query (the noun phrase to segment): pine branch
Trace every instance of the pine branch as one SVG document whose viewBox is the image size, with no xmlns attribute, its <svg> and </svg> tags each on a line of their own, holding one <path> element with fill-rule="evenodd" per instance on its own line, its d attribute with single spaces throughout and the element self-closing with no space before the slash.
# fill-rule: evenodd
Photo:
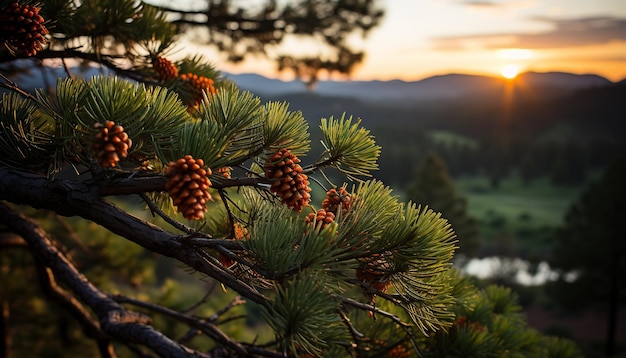
<svg viewBox="0 0 626 358">
<path fill-rule="evenodd" d="M 117 74 L 124 77 L 139 81 L 146 82 L 148 79 L 144 76 L 140 74 L 135 70 L 126 68 L 116 62 L 127 60 L 127 55 L 99 54 L 81 51 L 75 49 L 59 50 L 54 50 L 48 49 L 48 50 L 40 52 L 34 57 L 41 60 L 46 59 L 61 59 L 65 60 L 70 59 L 81 59 L 100 64 L 113 71 Z M 16 60 L 15 56 L 2 52 L 0 52 L 0 63 L 6 63 L 13 62 Z"/>
<path fill-rule="evenodd" d="M 137 343 L 150 347 L 156 353 L 163 356 L 180 357 L 187 357 L 191 354 L 201 357 L 211 357 L 203 353 L 191 350 L 176 343 L 149 325 L 145 317 L 134 312 L 126 310 L 89 282 L 56 247 L 54 241 L 40 226 L 13 210 L 3 203 L 0 203 L 0 221 L 27 241 L 32 253 L 58 277 L 87 305 L 95 312 L 100 321 L 100 328 L 113 338 L 122 342 Z"/>
<path fill-rule="evenodd" d="M 13 170 L 0 166 L 0 198 L 18 204 L 29 205 L 36 208 L 46 208 L 65 216 L 79 216 L 99 224 L 112 232 L 138 244 L 149 250 L 178 260 L 201 272 L 213 277 L 229 286 L 246 298 L 262 305 L 266 304 L 268 299 L 247 283 L 236 277 L 223 268 L 208 263 L 195 248 L 186 246 L 180 242 L 178 237 L 158 227 L 133 216 L 102 200 L 95 189 L 84 183 L 61 181 L 50 181 L 33 174 Z"/>
<path fill-rule="evenodd" d="M 158 305 L 118 294 L 110 297 L 118 303 L 127 303 L 161 314 L 166 315 L 190 326 L 198 329 L 219 343 L 231 349 L 241 356 L 247 356 L 250 354 L 246 346 L 232 339 L 228 336 L 215 325 L 213 320 L 202 319 L 195 317 Z M 256 353 L 263 356 L 272 357 L 280 356 L 275 352 L 269 350 L 265 352 L 257 350 Z M 233 305 L 228 305 L 229 310 Z"/>
</svg>

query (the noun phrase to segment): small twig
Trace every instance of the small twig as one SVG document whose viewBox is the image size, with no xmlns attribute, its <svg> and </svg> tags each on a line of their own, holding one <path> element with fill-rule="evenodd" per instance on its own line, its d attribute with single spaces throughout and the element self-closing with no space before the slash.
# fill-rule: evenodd
<svg viewBox="0 0 626 358">
<path fill-rule="evenodd" d="M 355 340 L 355 341 L 363 338 L 366 336 L 362 333 L 358 332 L 354 326 L 352 324 L 349 318 L 342 310 L 338 310 L 338 312 L 342 318 L 344 322 L 348 327 Z"/>
<path fill-rule="evenodd" d="M 182 337 L 177 340 L 178 343 L 183 344 L 184 344 L 192 339 L 197 336 L 202 334 L 202 331 L 196 328 L 190 328 Z"/>
<path fill-rule="evenodd" d="M 70 79 L 74 79 L 74 76 L 71 71 L 66 61 L 65 57 L 62 57 L 61 60 L 64 68 L 67 74 Z"/>
<path fill-rule="evenodd" d="M 141 193 L 140 196 L 145 203 L 146 203 L 153 214 L 156 214 L 172 226 L 177 229 L 188 234 L 193 234 L 197 231 L 175 220 L 163 212 L 155 203 L 151 201 L 145 193 Z"/>
<path fill-rule="evenodd" d="M 225 190 L 221 188 L 217 189 L 220 196 L 223 199 L 222 202 L 226 210 L 229 221 L 229 229 L 231 236 L 231 237 L 235 237 L 234 227 L 235 219 L 235 218 L 230 208 L 228 203 L 230 199 L 229 198 Z"/>
<path fill-rule="evenodd" d="M 308 178 L 310 180 L 312 180 L 318 184 L 323 190 L 327 192 L 328 190 L 318 179 L 314 177 L 309 175 Z M 326 177 L 323 173 L 322 176 L 323 174 L 325 178 Z"/>
<path fill-rule="evenodd" d="M 19 87 L 15 82 L 11 80 L 7 77 L 4 74 L 0 73 L 0 78 L 1 78 L 7 83 L 0 83 L 0 87 L 3 87 L 15 92 L 33 101 L 36 101 L 35 97 L 29 93 Z"/>
<path fill-rule="evenodd" d="M 246 302 L 246 301 L 241 298 L 241 296 L 237 295 L 230 303 L 209 317 L 208 320 L 212 322 L 216 322 L 219 317 L 226 313 L 231 309 L 236 306 L 247 303 Z"/>
<path fill-rule="evenodd" d="M 411 325 L 407 323 L 402 321 L 399 317 L 393 314 L 375 307 L 376 306 L 364 303 L 339 295 L 333 295 L 333 296 L 346 304 L 350 305 L 354 307 L 372 312 L 388 318 L 399 325 L 406 327 L 410 327 Z"/>
</svg>

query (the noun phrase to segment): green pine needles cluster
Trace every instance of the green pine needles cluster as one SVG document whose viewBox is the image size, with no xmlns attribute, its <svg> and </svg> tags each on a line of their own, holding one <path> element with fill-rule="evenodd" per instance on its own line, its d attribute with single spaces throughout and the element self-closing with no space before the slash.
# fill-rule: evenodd
<svg viewBox="0 0 626 358">
<path fill-rule="evenodd" d="M 123 60 L 133 64 L 115 76 L 97 76 L 83 80 L 71 74 L 58 80 L 53 91 L 26 92 L 3 75 L 3 87 L 11 90 L 0 98 L 0 200 L 51 210 L 60 214 L 81 217 L 154 252 L 177 259 L 186 266 L 216 280 L 260 309 L 262 324 L 274 330 L 273 340 L 240 342 L 202 318 L 115 296 L 115 300 L 133 303 L 154 314 L 164 314 L 209 336 L 213 345 L 233 356 L 356 357 L 456 356 L 461 357 L 541 356 L 574 357 L 579 353 L 572 343 L 544 336 L 526 326 L 511 291 L 496 287 L 478 290 L 451 265 L 456 246 L 454 230 L 442 215 L 429 209 L 426 203 L 400 203 L 389 187 L 371 177 L 381 150 L 368 130 L 350 116 L 321 118 L 322 153 L 310 153 L 309 120 L 283 102 L 263 102 L 249 91 L 242 91 L 198 55 L 174 64 L 163 59 L 174 34 L 163 14 L 142 2 L 117 0 L 88 2 L 56 1 L 29 4 L 40 7 L 53 27 L 48 55 L 66 56 L 73 40 L 86 42 L 85 53 L 94 52 L 105 66 Z M 62 273 L 71 260 L 54 260 L 63 250 L 39 258 L 61 280 L 66 277 L 69 290 L 99 315 L 104 345 L 114 342 L 143 345 L 164 356 L 205 355 L 190 341 L 187 346 L 151 331 L 164 330 L 110 302 L 100 306 L 102 298 L 94 299 L 72 274 Z M 21 233 L 35 251 L 38 235 L 27 235 L 17 223 L 30 221 L 17 215 L 18 206 L 2 204 L 2 229 Z M 142 327 L 144 334 L 130 337 L 123 327 L 111 323 L 113 312 Z M 139 194 L 144 203 L 126 211 L 111 205 L 111 199 Z M 151 211 L 154 222 L 146 222 L 132 213 Z M 115 45 L 128 49 L 123 55 L 111 55 Z M 13 54 L 20 56 L 19 44 L 14 44 Z M 41 245 L 55 245 L 50 238 Z M 53 52 L 63 47 L 66 54 Z"/>
</svg>

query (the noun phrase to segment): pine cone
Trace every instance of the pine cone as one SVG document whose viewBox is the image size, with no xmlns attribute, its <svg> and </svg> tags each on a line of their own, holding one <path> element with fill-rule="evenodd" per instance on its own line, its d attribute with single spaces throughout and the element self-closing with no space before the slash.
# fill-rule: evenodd
<svg viewBox="0 0 626 358">
<path fill-rule="evenodd" d="M 388 351 L 386 356 L 389 358 L 408 358 L 412 356 L 411 351 L 403 344 L 398 344 Z"/>
<path fill-rule="evenodd" d="M 94 128 L 99 130 L 95 136 L 94 142 L 92 143 L 91 150 L 95 153 L 95 157 L 98 163 L 104 167 L 115 167 L 121 158 L 125 158 L 128 154 L 128 150 L 132 145 L 132 141 L 122 126 L 116 124 L 112 121 L 106 121 L 105 124 L 99 123 L 94 124 Z"/>
<path fill-rule="evenodd" d="M 173 201 L 174 206 L 176 206 L 178 211 L 182 213 L 184 218 L 191 220 L 199 220 L 203 219 L 207 201 L 213 200 L 208 190 L 211 185 L 209 178 L 212 170 L 203 168 L 204 164 L 203 159 L 194 159 L 191 155 L 187 155 L 176 162 L 170 162 L 164 173 L 170 178 L 166 185 L 166 189 Z"/>
<path fill-rule="evenodd" d="M 231 167 L 223 167 L 216 169 L 214 172 L 223 176 L 224 178 L 231 179 Z"/>
<path fill-rule="evenodd" d="M 42 46 L 47 45 L 47 40 L 45 37 L 49 32 L 44 23 L 44 18 L 39 13 L 41 7 L 33 5 L 21 5 L 17 2 L 12 2 L 0 15 L 0 38 L 2 38 L 12 47 L 20 51 L 24 51 L 27 56 L 35 56 L 37 52 L 42 50 Z"/>
<path fill-rule="evenodd" d="M 176 66 L 170 61 L 164 57 L 154 56 L 152 60 L 153 67 L 156 72 L 160 81 L 167 81 L 175 79 L 178 75 L 178 70 Z"/>
<path fill-rule="evenodd" d="M 304 206 L 308 205 L 310 198 L 310 190 L 308 178 L 302 171 L 302 167 L 298 164 L 301 161 L 288 150 L 283 148 L 269 158 L 264 166 L 265 172 L 265 177 L 272 180 L 270 191 L 274 193 L 281 198 L 281 202 L 299 213 Z"/>
<path fill-rule="evenodd" d="M 327 196 L 322 202 L 322 206 L 325 210 L 333 213 L 337 213 L 340 206 L 341 206 L 341 213 L 344 214 L 349 210 L 351 201 L 350 195 L 343 186 L 336 189 L 331 189 L 327 192 Z"/>
<path fill-rule="evenodd" d="M 196 107 L 202 102 L 203 98 L 203 90 L 210 94 L 214 94 L 218 92 L 214 86 L 213 87 L 214 81 L 211 79 L 203 76 L 199 76 L 195 74 L 191 73 L 187 73 L 179 76 L 180 79 L 190 84 L 191 88 L 191 92 L 192 100 L 186 102 L 187 106 L 192 107 Z"/>
<path fill-rule="evenodd" d="M 237 221 L 234 225 L 234 239 L 237 240 L 246 240 L 250 238 L 250 235 L 248 229 L 238 222 Z"/>
<path fill-rule="evenodd" d="M 385 277 L 389 270 L 390 264 L 385 259 L 384 254 L 374 254 L 369 257 L 360 260 L 362 265 L 356 269 L 356 276 L 359 281 L 365 282 L 378 291 L 386 293 L 390 285 L 390 281 Z"/>
<path fill-rule="evenodd" d="M 335 220 L 335 216 L 333 212 L 327 211 L 323 209 L 319 209 L 316 213 L 311 213 L 304 219 L 307 224 L 313 223 L 317 226 L 320 222 L 319 230 L 323 230 L 325 228 Z"/>
</svg>

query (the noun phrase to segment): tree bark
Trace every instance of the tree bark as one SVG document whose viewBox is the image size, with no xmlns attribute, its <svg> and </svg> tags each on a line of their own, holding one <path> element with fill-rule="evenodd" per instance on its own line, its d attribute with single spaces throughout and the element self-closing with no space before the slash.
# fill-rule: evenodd
<svg viewBox="0 0 626 358">
<path fill-rule="evenodd" d="M 37 260 L 41 261 L 81 299 L 88 306 L 95 312 L 99 319 L 101 329 L 109 336 L 121 342 L 140 344 L 151 349 L 161 357 L 210 357 L 210 355 L 195 351 L 177 343 L 161 333 L 148 324 L 149 319 L 142 315 L 125 309 L 90 283 L 55 246 L 54 240 L 43 231 L 37 224 L 16 212 L 3 203 L 0 203 L 0 222 L 19 235 L 27 242 Z"/>
</svg>

